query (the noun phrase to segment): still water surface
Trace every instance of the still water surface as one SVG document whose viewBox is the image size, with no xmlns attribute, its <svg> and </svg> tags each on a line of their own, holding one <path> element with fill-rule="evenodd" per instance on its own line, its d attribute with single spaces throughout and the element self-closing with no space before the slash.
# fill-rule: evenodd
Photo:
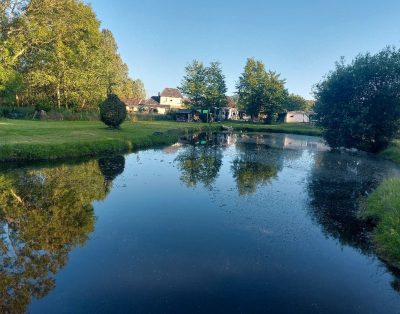
<svg viewBox="0 0 400 314">
<path fill-rule="evenodd" d="M 330 152 L 317 137 L 276 134 L 202 134 L 183 137 L 179 143 L 163 149 L 142 151 L 125 156 L 110 157 L 70 164 L 31 166 L 0 170 L 0 312 L 63 313 L 197 313 L 256 313 L 400 313 L 400 276 L 377 258 L 369 239 L 370 226 L 356 218 L 359 201 L 385 177 L 400 174 L 399 168 L 389 162 L 367 154 Z"/>
</svg>

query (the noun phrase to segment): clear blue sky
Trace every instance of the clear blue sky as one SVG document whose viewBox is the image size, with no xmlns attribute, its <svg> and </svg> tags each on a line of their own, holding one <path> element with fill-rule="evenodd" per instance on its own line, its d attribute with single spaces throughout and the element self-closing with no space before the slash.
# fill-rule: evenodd
<svg viewBox="0 0 400 314">
<path fill-rule="evenodd" d="M 184 66 L 194 59 L 206 62 L 221 61 L 230 94 L 235 91 L 235 85 L 248 57 L 254 57 L 263 61 L 267 68 L 278 72 L 286 79 L 289 91 L 310 98 L 311 88 L 334 66 L 334 62 L 344 55 L 348 61 L 360 52 L 375 52 L 388 45 L 400 46 L 400 0 L 239 0 L 222 1 L 214 0 L 191 1 L 186 0 L 87 0 L 92 6 L 102 23 L 102 27 L 112 31 L 118 43 L 122 57 L 129 66 L 131 77 L 143 79 L 149 97 L 166 87 L 174 87 L 178 86 L 184 73 Z"/>
</svg>

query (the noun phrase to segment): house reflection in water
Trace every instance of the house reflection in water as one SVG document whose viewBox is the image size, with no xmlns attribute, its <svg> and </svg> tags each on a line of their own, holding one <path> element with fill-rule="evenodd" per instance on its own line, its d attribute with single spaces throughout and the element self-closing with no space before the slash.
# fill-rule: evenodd
<svg viewBox="0 0 400 314">
<path fill-rule="evenodd" d="M 208 132 L 210 133 L 203 132 L 201 133 L 188 133 L 180 137 L 178 143 L 165 149 L 165 153 L 172 152 L 176 152 L 183 145 L 215 145 L 226 148 L 239 142 L 244 143 L 250 143 L 260 145 L 264 145 L 272 148 L 283 149 L 303 150 L 322 151 L 328 151 L 329 147 L 324 142 L 321 138 L 310 136 L 290 134 L 251 133 L 234 133 L 222 132 L 218 133 Z"/>
<path fill-rule="evenodd" d="M 323 141 L 323 140 L 317 137 L 300 135 L 288 134 L 267 134 L 269 133 L 262 134 L 258 133 L 256 134 L 241 134 L 237 140 L 241 142 L 258 144 L 259 145 L 265 145 L 272 148 L 285 149 L 302 150 L 325 151 L 329 150 L 329 148 Z"/>
<path fill-rule="evenodd" d="M 209 133 L 204 132 L 200 133 L 189 133 L 180 137 L 179 140 L 179 144 L 200 145 L 207 145 L 214 146 L 227 147 L 236 144 L 238 138 L 238 134 L 232 133 L 215 133 L 211 132 Z"/>
</svg>

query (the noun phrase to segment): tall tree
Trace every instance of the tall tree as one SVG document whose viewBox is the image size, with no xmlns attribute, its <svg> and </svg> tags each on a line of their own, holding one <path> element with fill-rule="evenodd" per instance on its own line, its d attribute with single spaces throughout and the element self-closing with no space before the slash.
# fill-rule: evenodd
<svg viewBox="0 0 400 314">
<path fill-rule="evenodd" d="M 131 87 L 132 93 L 131 97 L 134 98 L 145 98 L 146 96 L 146 92 L 144 84 L 140 79 L 137 79 L 132 81 L 132 85 Z"/>
<path fill-rule="evenodd" d="M 209 67 L 206 68 L 206 85 L 204 99 L 205 97 L 205 105 L 209 108 L 216 107 L 220 108 L 227 105 L 227 99 L 226 95 L 227 89 L 225 79 L 225 77 L 222 72 L 221 66 L 219 62 L 212 62 Z"/>
<path fill-rule="evenodd" d="M 203 63 L 199 61 L 195 60 L 193 62 L 185 67 L 185 75 L 183 79 L 179 88 L 182 93 L 190 99 L 190 106 L 193 108 L 202 108 L 206 107 L 206 101 L 205 96 L 207 71 Z"/>
<path fill-rule="evenodd" d="M 346 64 L 343 59 L 336 64 L 336 68 L 321 82 L 316 87 L 315 91 L 316 101 L 316 111 L 318 118 L 318 125 L 323 128 L 324 137 L 331 147 L 338 148 L 342 147 L 359 149 L 373 152 L 377 152 L 383 149 L 399 134 L 400 124 L 400 50 L 393 48 L 387 48 L 374 55 L 368 53 L 357 56 L 350 64 Z"/>
<path fill-rule="evenodd" d="M 219 62 L 211 62 L 209 66 L 205 67 L 203 63 L 195 60 L 185 68 L 186 75 L 185 75 L 179 88 L 183 94 L 189 98 L 191 107 L 197 109 L 209 109 L 215 107 L 222 107 L 227 105 L 226 95 L 227 89 L 225 79 L 225 77 L 222 72 L 221 66 Z"/>
<path fill-rule="evenodd" d="M 252 117 L 258 116 L 262 112 L 266 113 L 269 121 L 273 121 L 282 109 L 283 103 L 287 95 L 287 91 L 284 86 L 285 81 L 280 78 L 279 74 L 272 71 L 266 71 L 264 64 L 260 61 L 259 61 L 252 58 L 248 59 L 243 72 L 237 84 L 237 92 L 240 106 L 246 110 Z"/>
<path fill-rule="evenodd" d="M 118 52 L 118 48 L 112 34 L 109 30 L 100 31 L 100 24 L 91 7 L 80 0 L 1 0 L 0 8 L 0 96 L 3 101 L 18 101 L 24 104 L 33 104 L 39 101 L 46 101 L 58 107 L 97 108 L 98 104 L 106 98 L 108 92 L 113 92 L 122 97 L 128 97 L 138 90 L 136 83 L 129 78 L 128 67 L 122 60 Z"/>
</svg>

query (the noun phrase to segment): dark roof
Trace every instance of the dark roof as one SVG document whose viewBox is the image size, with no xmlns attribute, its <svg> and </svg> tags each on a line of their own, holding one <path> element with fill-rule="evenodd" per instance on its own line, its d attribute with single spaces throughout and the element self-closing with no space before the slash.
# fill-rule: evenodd
<svg viewBox="0 0 400 314">
<path fill-rule="evenodd" d="M 158 101 L 154 98 L 153 97 L 151 98 L 146 100 L 145 103 L 147 105 L 160 105 L 159 101 Z"/>
<path fill-rule="evenodd" d="M 194 110 L 186 109 L 182 109 L 177 111 L 176 110 L 176 114 L 190 114 L 194 112 Z"/>
<path fill-rule="evenodd" d="M 145 104 L 146 100 L 141 98 L 130 98 L 126 99 L 121 100 L 128 106 L 137 106 Z"/>
<path fill-rule="evenodd" d="M 166 88 L 162 91 L 161 96 L 162 97 L 180 98 L 184 98 L 183 97 L 181 93 L 178 89 L 174 88 Z"/>
</svg>

